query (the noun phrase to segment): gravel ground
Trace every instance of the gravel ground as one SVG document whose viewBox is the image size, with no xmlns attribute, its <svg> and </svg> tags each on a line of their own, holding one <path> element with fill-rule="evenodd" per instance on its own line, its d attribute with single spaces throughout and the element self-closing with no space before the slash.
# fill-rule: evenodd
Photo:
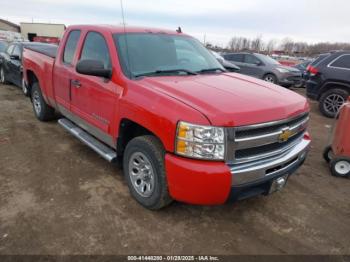
<svg viewBox="0 0 350 262">
<path fill-rule="evenodd" d="M 194 206 L 176 203 L 161 211 L 153 212 L 144 209 L 131 198 L 119 168 L 105 161 L 55 123 L 41 123 L 34 118 L 30 101 L 22 95 L 19 88 L 8 86 L 0 86 L 0 254 L 193 254 L 350 254 L 350 180 L 331 177 L 328 167 L 321 157 L 322 151 L 326 144 L 332 121 L 321 116 L 315 103 L 311 103 L 312 109 L 310 131 L 313 138 L 311 152 L 304 166 L 290 180 L 285 190 L 267 197 L 259 197 L 232 204 L 214 207 Z"/>
</svg>

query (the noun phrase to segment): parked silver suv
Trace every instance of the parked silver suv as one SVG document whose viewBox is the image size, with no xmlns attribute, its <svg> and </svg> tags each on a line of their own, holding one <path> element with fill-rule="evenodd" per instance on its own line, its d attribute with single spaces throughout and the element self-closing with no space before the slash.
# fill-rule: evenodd
<svg viewBox="0 0 350 262">
<path fill-rule="evenodd" d="M 300 70 L 290 67 L 282 65 L 277 61 L 265 55 L 260 54 L 256 53 L 230 53 L 222 55 L 224 58 L 240 67 L 240 73 L 262 79 L 266 81 L 281 85 L 281 86 L 290 87 L 301 82 L 301 78 L 302 74 Z"/>
</svg>

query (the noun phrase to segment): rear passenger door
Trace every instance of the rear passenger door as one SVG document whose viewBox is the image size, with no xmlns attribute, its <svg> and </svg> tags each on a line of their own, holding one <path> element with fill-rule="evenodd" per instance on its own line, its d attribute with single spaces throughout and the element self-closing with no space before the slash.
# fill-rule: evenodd
<svg viewBox="0 0 350 262">
<path fill-rule="evenodd" d="M 224 58 L 227 60 L 240 67 L 240 69 L 239 73 L 244 74 L 246 74 L 246 68 L 244 62 L 244 54 L 227 54 L 229 55 L 224 55 Z"/>
<path fill-rule="evenodd" d="M 115 146 L 115 142 L 111 134 L 111 125 L 117 105 L 120 92 L 117 85 L 110 80 L 105 78 L 80 74 L 76 72 L 71 81 L 73 87 L 72 91 L 71 110 L 79 119 L 81 126 L 96 137 L 111 146 Z M 102 62 L 105 68 L 112 69 L 112 62 L 109 48 L 105 36 L 98 32 L 90 31 L 86 35 L 81 50 L 79 60 L 97 60 Z"/>
<path fill-rule="evenodd" d="M 54 74 L 53 81 L 55 93 L 55 98 L 57 102 L 59 108 L 62 114 L 69 118 L 70 105 L 71 103 L 71 95 L 72 91 L 71 82 L 72 77 L 75 73 L 75 69 L 74 66 L 76 61 L 77 51 L 78 44 L 80 40 L 81 32 L 80 30 L 71 30 L 68 34 L 63 51 L 60 58 L 57 56 L 56 63 L 54 69 Z"/>
<path fill-rule="evenodd" d="M 345 54 L 341 55 L 332 61 L 328 66 L 329 76 L 327 77 L 350 83 L 350 54 Z"/>
</svg>

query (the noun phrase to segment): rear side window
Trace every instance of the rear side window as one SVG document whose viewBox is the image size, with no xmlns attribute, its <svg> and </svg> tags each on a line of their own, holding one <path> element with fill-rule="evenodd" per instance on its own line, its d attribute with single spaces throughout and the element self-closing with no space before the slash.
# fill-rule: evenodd
<svg viewBox="0 0 350 262">
<path fill-rule="evenodd" d="M 334 67 L 346 69 L 350 69 L 350 55 L 342 55 L 340 56 L 329 65 L 332 67 Z"/>
<path fill-rule="evenodd" d="M 328 53 L 326 54 L 322 54 L 315 59 L 311 64 L 311 66 L 317 66 L 319 64 L 326 58 L 331 54 Z"/>
<path fill-rule="evenodd" d="M 230 61 L 239 62 L 243 62 L 244 56 L 243 54 L 231 54 L 223 56 L 226 57 L 224 58 Z"/>
<path fill-rule="evenodd" d="M 105 68 L 107 69 L 111 68 L 111 65 L 109 52 L 107 44 L 103 36 L 100 34 L 96 32 L 89 32 L 85 40 L 80 60 L 97 60 L 103 62 Z"/>
<path fill-rule="evenodd" d="M 79 30 L 75 30 L 70 32 L 68 37 L 64 51 L 63 60 L 63 62 L 68 64 L 72 64 L 73 59 L 76 51 L 78 42 L 80 37 L 80 32 Z"/>
</svg>

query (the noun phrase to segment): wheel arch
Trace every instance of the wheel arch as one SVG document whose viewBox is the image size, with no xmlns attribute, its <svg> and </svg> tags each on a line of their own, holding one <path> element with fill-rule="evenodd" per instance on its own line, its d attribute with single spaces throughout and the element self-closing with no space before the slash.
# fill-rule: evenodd
<svg viewBox="0 0 350 262">
<path fill-rule="evenodd" d="M 134 121 L 127 118 L 122 118 L 119 124 L 119 128 L 117 140 L 117 154 L 122 156 L 124 152 L 127 145 L 133 138 L 145 135 L 151 135 L 155 137 L 159 140 L 163 147 L 164 148 L 165 148 L 163 143 L 159 137 L 153 132 L 147 128 L 140 124 Z"/>
<path fill-rule="evenodd" d="M 329 81 L 322 85 L 322 86 L 318 95 L 317 99 L 319 102 L 319 100 L 325 92 L 326 92 L 332 89 L 342 89 L 346 91 L 350 94 L 350 84 L 348 83 L 341 82 L 335 81 Z"/>
<path fill-rule="evenodd" d="M 39 83 L 38 77 L 36 75 L 32 70 L 27 70 L 26 72 L 27 86 L 29 94 L 30 96 L 31 94 L 31 89 L 33 84 L 35 83 Z"/>
</svg>

